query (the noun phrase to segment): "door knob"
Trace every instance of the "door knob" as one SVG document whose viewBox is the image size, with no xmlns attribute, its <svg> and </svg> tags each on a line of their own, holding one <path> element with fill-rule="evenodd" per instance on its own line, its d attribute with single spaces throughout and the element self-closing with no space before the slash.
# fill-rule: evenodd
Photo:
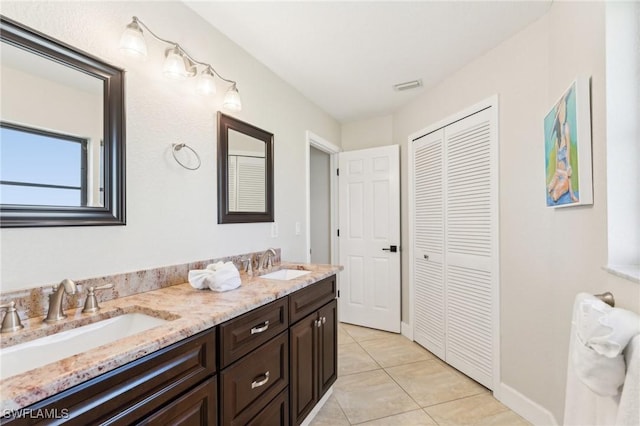
<svg viewBox="0 0 640 426">
<path fill-rule="evenodd" d="M 396 245 L 392 245 L 388 248 L 383 248 L 382 250 L 384 251 L 397 252 L 397 247 Z"/>
</svg>

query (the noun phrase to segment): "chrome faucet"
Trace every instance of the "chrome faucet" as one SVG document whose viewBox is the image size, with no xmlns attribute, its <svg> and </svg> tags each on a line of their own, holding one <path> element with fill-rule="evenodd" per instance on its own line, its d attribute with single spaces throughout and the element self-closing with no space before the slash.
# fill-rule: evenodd
<svg viewBox="0 0 640 426">
<path fill-rule="evenodd" d="M 49 307 L 47 315 L 43 322 L 48 323 L 54 323 L 66 318 L 62 305 L 63 297 L 65 293 L 71 295 L 75 294 L 77 290 L 77 287 L 75 283 L 69 279 L 64 279 L 59 285 L 55 286 L 53 293 L 49 295 Z"/>
<path fill-rule="evenodd" d="M 270 248 L 264 252 L 260 255 L 258 263 L 258 269 L 261 270 L 265 268 L 265 266 L 273 265 L 272 260 L 274 258 L 278 255 L 277 254 L 275 250 L 276 249 Z"/>
</svg>

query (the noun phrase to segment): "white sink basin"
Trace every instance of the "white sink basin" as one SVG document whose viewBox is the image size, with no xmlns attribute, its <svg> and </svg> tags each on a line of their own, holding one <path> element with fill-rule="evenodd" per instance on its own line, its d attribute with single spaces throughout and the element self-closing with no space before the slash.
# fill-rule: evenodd
<svg viewBox="0 0 640 426">
<path fill-rule="evenodd" d="M 139 313 L 128 313 L 91 324 L 36 339 L 0 350 L 0 379 L 13 376 L 86 351 L 150 329 L 167 322 L 166 320 Z"/>
<path fill-rule="evenodd" d="M 301 270 L 285 269 L 280 270 L 276 271 L 260 276 L 260 278 L 272 279 L 281 280 L 290 280 L 310 273 L 310 271 Z"/>
</svg>

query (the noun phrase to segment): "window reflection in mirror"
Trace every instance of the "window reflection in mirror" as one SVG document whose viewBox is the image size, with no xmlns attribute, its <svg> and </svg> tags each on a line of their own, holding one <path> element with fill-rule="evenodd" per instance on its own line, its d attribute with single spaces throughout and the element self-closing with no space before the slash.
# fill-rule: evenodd
<svg viewBox="0 0 640 426">
<path fill-rule="evenodd" d="M 89 195 L 87 188 L 87 139 L 29 128 L 0 122 L 0 204 L 67 206 L 87 206 Z"/>
<path fill-rule="evenodd" d="M 1 164 L 0 179 L 0 204 L 39 206 L 54 206 L 99 207 L 104 206 L 103 177 L 103 88 L 104 82 L 98 78 L 3 42 L 2 53 L 0 89 L 2 96 L 0 151 Z"/>
<path fill-rule="evenodd" d="M 229 128 L 228 135 L 228 182 L 229 190 L 228 194 L 229 212 L 266 212 L 266 144 L 262 141 Z"/>
</svg>

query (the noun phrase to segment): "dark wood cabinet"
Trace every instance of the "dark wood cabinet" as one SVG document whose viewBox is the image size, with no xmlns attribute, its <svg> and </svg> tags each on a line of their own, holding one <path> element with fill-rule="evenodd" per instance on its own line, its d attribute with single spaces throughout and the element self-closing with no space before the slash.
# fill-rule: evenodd
<svg viewBox="0 0 640 426">
<path fill-rule="evenodd" d="M 220 417 L 222 425 L 245 425 L 249 421 L 272 400 L 289 385 L 289 349 L 287 332 L 285 331 L 229 367 L 220 371 Z"/>
<path fill-rule="evenodd" d="M 27 407 L 30 413 L 46 412 L 57 413 L 61 416 L 58 423 L 84 426 L 90 424 L 115 425 L 129 425 L 137 422 L 171 403 L 182 394 L 212 376 L 216 372 L 215 351 L 215 329 L 210 329 L 155 352 Z M 35 416 L 26 416 L 20 418 L 2 419 L 2 424 L 21 425 L 52 424 L 51 420 Z"/>
<path fill-rule="evenodd" d="M 296 425 L 300 424 L 312 410 L 326 392 L 337 379 L 337 302 L 334 298 L 327 304 L 290 327 L 290 388 L 291 422 Z"/>
<path fill-rule="evenodd" d="M 248 423 L 247 426 L 289 426 L 289 394 L 287 389 L 280 393 L 275 399 Z"/>
<path fill-rule="evenodd" d="M 285 297 L 269 304 L 253 310 L 234 319 L 227 321 L 219 326 L 219 333 L 220 369 L 224 368 L 242 357 L 287 329 L 289 324 L 288 317 L 288 298 Z"/>
<path fill-rule="evenodd" d="M 56 413 L 64 417 L 54 421 L 33 416 L 0 419 L 0 424 L 23 425 L 49 424 L 88 425 L 192 425 L 213 426 L 218 425 L 285 426 L 301 423 L 337 379 L 337 321 L 336 276 L 331 276 L 266 305 L 101 375 L 27 407 L 22 411 Z"/>
<path fill-rule="evenodd" d="M 299 424 L 313 408 L 318 400 L 318 377 L 316 369 L 318 353 L 318 326 L 318 316 L 317 312 L 309 315 L 294 325 L 290 329 L 290 378 L 291 400 L 291 418 L 293 424 Z"/>
<path fill-rule="evenodd" d="M 167 405 L 138 424 L 147 426 L 208 426 L 215 425 L 217 421 L 217 388 L 216 377 L 207 380 L 193 389 Z"/>
<path fill-rule="evenodd" d="M 326 392 L 333 384 L 337 378 L 337 300 L 334 300 L 319 310 L 319 319 L 322 323 L 318 335 L 318 376 L 319 392 L 318 399 L 322 398 Z"/>
<path fill-rule="evenodd" d="M 295 292 L 289 296 L 289 323 L 293 324 L 321 307 L 336 297 L 336 276 L 334 275 Z"/>
</svg>

